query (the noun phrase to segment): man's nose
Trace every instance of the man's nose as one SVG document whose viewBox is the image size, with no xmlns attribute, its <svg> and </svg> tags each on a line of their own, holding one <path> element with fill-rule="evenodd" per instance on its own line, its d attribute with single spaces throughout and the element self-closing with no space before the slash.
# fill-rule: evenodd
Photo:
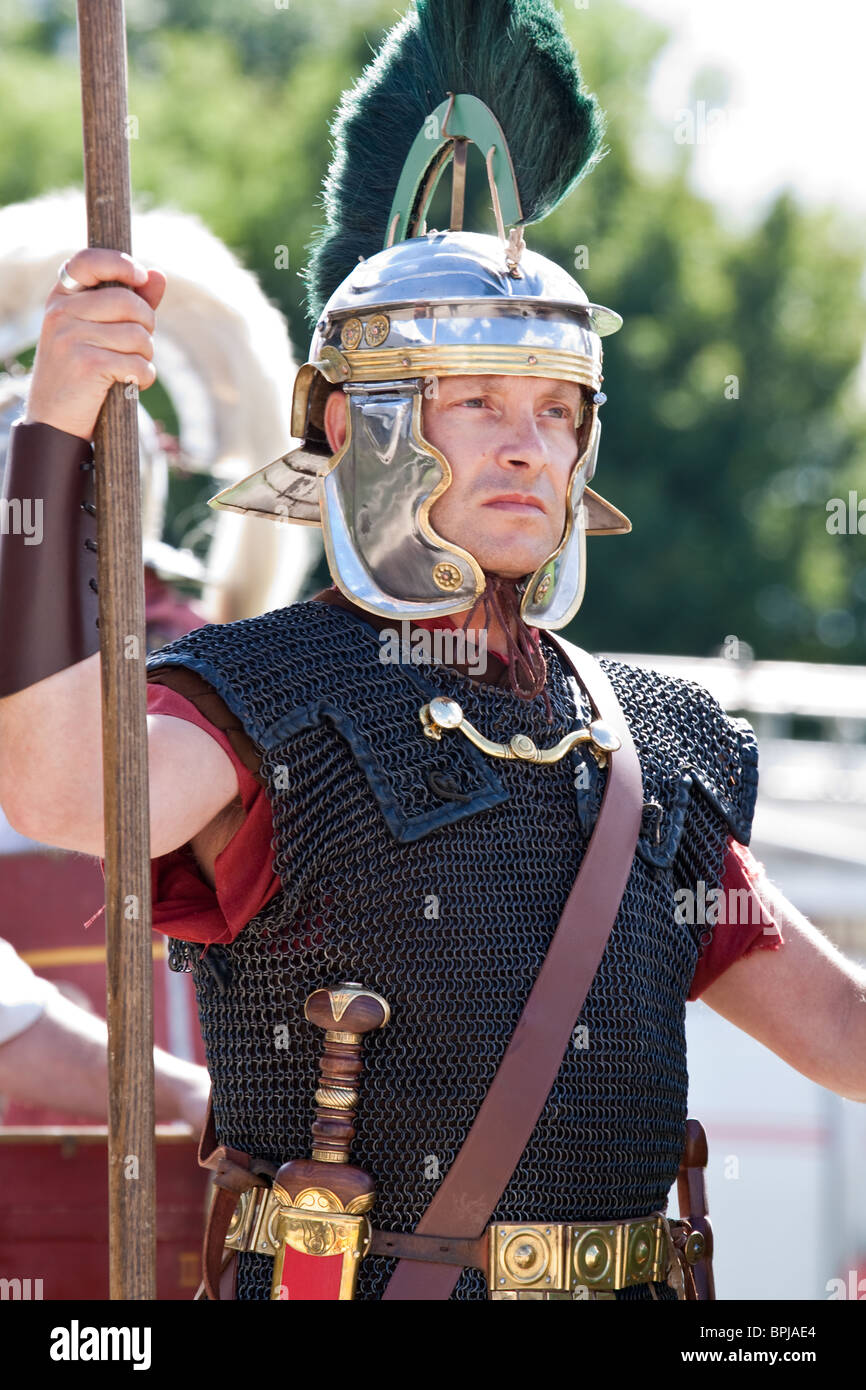
<svg viewBox="0 0 866 1390">
<path fill-rule="evenodd" d="M 548 460 L 547 448 L 533 413 L 521 413 L 503 421 L 501 437 L 497 453 L 497 462 L 508 468 L 513 467 L 529 469 L 536 471 L 545 465 Z"/>
</svg>

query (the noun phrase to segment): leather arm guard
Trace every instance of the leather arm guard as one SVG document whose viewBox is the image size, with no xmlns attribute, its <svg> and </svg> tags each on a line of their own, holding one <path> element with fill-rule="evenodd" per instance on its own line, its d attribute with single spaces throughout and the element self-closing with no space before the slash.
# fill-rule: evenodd
<svg viewBox="0 0 866 1390">
<path fill-rule="evenodd" d="M 5 482 L 0 503 L 0 698 L 7 697 L 95 654 L 99 649 L 93 458 L 90 442 L 41 422 L 28 423 L 18 420 L 11 427 Z"/>
</svg>

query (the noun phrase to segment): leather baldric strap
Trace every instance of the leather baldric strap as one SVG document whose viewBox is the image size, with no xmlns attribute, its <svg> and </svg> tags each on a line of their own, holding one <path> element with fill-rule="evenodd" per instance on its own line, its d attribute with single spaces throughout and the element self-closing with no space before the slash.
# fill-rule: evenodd
<svg viewBox="0 0 866 1390">
<path fill-rule="evenodd" d="M 555 645 L 569 663 L 600 718 L 618 734 L 622 746 L 611 755 L 601 809 L 578 874 L 545 959 L 503 1059 L 461 1149 L 416 1228 L 414 1234 L 471 1240 L 479 1238 L 516 1168 L 554 1084 L 574 1028 L 599 965 L 629 877 L 641 823 L 643 800 L 640 762 L 613 687 L 594 657 L 566 642 Z M 453 1265 L 403 1258 L 398 1264 L 383 1295 L 385 1300 L 448 1300 L 462 1271 Z"/>
<path fill-rule="evenodd" d="M 211 1094 L 205 1123 L 199 1144 L 198 1159 L 199 1165 L 214 1172 L 214 1190 L 205 1230 L 203 1254 L 203 1285 L 196 1298 L 205 1292 L 209 1301 L 232 1299 L 236 1296 L 237 1261 L 233 1251 L 229 1257 L 225 1251 L 225 1240 L 241 1194 L 253 1187 L 269 1187 L 278 1167 L 266 1161 L 252 1159 L 245 1153 L 217 1143 Z"/>
</svg>

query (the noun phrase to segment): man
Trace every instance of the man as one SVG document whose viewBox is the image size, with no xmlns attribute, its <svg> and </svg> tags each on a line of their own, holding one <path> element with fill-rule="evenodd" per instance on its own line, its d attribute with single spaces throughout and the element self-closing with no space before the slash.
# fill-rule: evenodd
<svg viewBox="0 0 866 1390">
<path fill-rule="evenodd" d="M 359 1298 L 395 1297 L 394 1264 L 429 1266 L 410 1238 L 451 1171 L 504 1058 L 630 747 L 596 724 L 596 667 L 548 635 L 572 619 L 584 593 L 586 532 L 628 530 L 624 515 L 589 489 L 599 447 L 601 337 L 620 321 L 503 225 L 538 221 L 598 156 L 599 122 L 550 4 L 418 2 L 343 108 L 329 193 L 331 221 L 310 273 L 317 334 L 296 388 L 295 421 L 304 445 L 221 495 L 214 503 L 278 519 L 322 524 L 334 590 L 259 618 L 194 632 L 151 657 L 150 798 L 157 924 L 171 934 L 175 966 L 193 971 L 213 1088 L 215 1160 L 236 1184 L 306 1154 L 322 1038 L 302 1015 L 309 993 L 354 980 L 388 1000 L 390 1024 L 370 1037 L 353 1160 L 376 1179 L 375 1244 L 359 1267 Z M 575 1283 L 620 1298 L 674 1298 L 679 1266 L 672 1256 L 604 1278 L 607 1239 L 671 1238 L 663 1212 L 683 1148 L 687 1080 L 683 1023 L 686 998 L 700 996 L 814 1079 L 851 1098 L 866 1099 L 864 977 L 772 892 L 746 850 L 756 789 L 754 737 L 698 687 L 607 661 L 613 713 L 640 756 L 644 804 L 624 892 L 576 1028 L 511 1176 L 487 1210 L 493 1231 L 525 1232 L 503 1274 L 463 1246 L 451 1255 L 456 1298 L 571 1296 Z M 152 384 L 151 336 L 165 280 L 125 257 L 95 248 L 72 256 L 49 300 L 26 422 L 16 426 L 16 485 L 24 481 L 23 449 L 41 485 L 49 446 L 68 500 L 105 392 L 113 379 Z M 9 657 L 0 673 L 0 739 L 14 751 L 0 772 L 0 798 L 13 822 L 52 842 L 100 854 L 98 660 L 92 630 L 71 654 L 56 623 L 37 655 Z M 697 886 L 758 894 L 770 926 L 690 930 L 677 912 L 677 893 Z M 500 236 L 461 231 L 467 141 L 485 157 Z M 564 1229 L 587 1248 L 580 1279 L 531 1274 L 539 1248 Z M 238 1298 L 270 1297 L 273 1250 L 241 1244 L 236 1266 Z M 455 161 L 450 232 L 423 232 L 425 206 L 447 157 Z M 465 628 L 468 659 L 439 664 L 414 638 Z M 0 579 L 24 575 L 31 557 L 5 544 Z M 38 616 L 2 607 L 8 633 Z M 83 575 L 67 546 L 63 567 L 81 594 Z M 163 872 L 177 896 L 164 912 Z M 86 290 L 114 277 L 127 288 Z"/>
</svg>

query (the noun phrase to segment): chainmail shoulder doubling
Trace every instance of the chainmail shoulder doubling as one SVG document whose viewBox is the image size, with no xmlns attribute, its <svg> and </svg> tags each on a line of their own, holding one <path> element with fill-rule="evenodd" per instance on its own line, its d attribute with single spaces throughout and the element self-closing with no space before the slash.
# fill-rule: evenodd
<svg viewBox="0 0 866 1390">
<path fill-rule="evenodd" d="M 674 871 L 675 886 L 696 894 L 702 881 L 707 892 L 720 886 L 727 835 L 749 844 L 758 786 L 758 751 L 754 732 L 746 720 L 726 716 L 716 700 L 698 684 L 603 658 L 601 662 L 627 715 L 641 763 L 644 782 L 644 816 L 636 853 L 647 865 Z M 710 922 L 689 925 L 701 955 L 712 940 L 714 928 Z M 630 706 L 638 696 L 642 718 L 633 718 Z"/>
<path fill-rule="evenodd" d="M 150 657 L 148 668 L 177 663 L 198 671 L 233 710 L 262 751 L 274 821 L 273 862 L 283 888 L 228 947 L 191 948 L 172 942 L 170 963 L 193 971 L 214 1098 L 217 1141 L 277 1163 L 309 1154 L 321 1034 L 303 1019 L 303 1003 L 312 990 L 351 978 L 383 994 L 392 1007 L 391 1023 L 368 1038 L 353 1160 L 377 1180 L 374 1223 L 383 1230 L 412 1231 L 453 1161 L 483 1100 L 541 966 L 592 831 L 606 778 L 590 758 L 573 754 L 551 767 L 491 760 L 452 730 L 438 743 L 424 737 L 418 711 L 435 693 L 454 697 L 484 736 L 501 742 L 523 732 L 545 747 L 592 716 L 586 699 L 548 642 L 550 725 L 542 697 L 529 702 L 438 665 L 383 665 L 377 632 L 344 610 L 311 601 L 242 622 L 199 629 Z M 750 730 L 728 719 L 705 691 L 650 671 L 604 662 L 634 735 L 643 768 L 645 809 L 641 840 L 613 930 L 547 1104 L 492 1219 L 504 1221 L 618 1220 L 663 1209 L 680 1161 L 686 1113 L 685 1003 L 701 946 L 701 928 L 677 921 L 674 894 L 679 887 L 720 883 L 727 837 L 748 838 L 755 794 L 755 755 Z M 268 1298 L 272 1261 L 245 1254 L 239 1260 L 239 1298 Z M 380 1299 L 395 1261 L 371 1256 L 361 1265 L 358 1299 Z M 457 1301 L 486 1298 L 483 1275 L 464 1270 L 453 1296 Z M 651 1297 L 642 1286 L 618 1297 Z"/>
</svg>

